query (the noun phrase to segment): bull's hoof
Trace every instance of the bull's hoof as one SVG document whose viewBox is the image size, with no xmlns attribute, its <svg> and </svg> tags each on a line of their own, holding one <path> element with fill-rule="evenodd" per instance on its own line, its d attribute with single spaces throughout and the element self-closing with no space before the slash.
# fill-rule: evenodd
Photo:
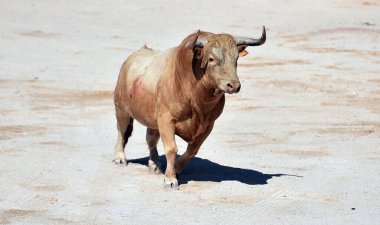
<svg viewBox="0 0 380 225">
<path fill-rule="evenodd" d="M 164 183 L 165 190 L 166 189 L 177 190 L 179 189 L 178 180 L 175 178 L 165 178 Z"/>
<path fill-rule="evenodd" d="M 124 159 L 116 158 L 111 162 L 114 162 L 115 165 L 125 165 L 126 166 L 127 165 L 127 161 L 124 157 Z"/>
<path fill-rule="evenodd" d="M 158 162 L 157 164 L 151 160 L 148 161 L 149 172 L 152 174 L 162 174 L 162 170 L 161 170 Z"/>
</svg>

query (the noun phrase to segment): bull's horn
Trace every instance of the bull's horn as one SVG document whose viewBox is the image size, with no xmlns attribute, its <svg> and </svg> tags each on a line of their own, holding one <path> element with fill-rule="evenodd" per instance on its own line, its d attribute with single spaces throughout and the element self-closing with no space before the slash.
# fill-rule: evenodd
<svg viewBox="0 0 380 225">
<path fill-rule="evenodd" d="M 263 26 L 263 28 L 262 35 L 260 39 L 249 38 L 245 37 L 239 37 L 235 36 L 234 38 L 238 47 L 239 45 L 254 46 L 258 46 L 264 44 L 266 40 L 266 33 L 265 26 Z"/>
<path fill-rule="evenodd" d="M 198 38 L 195 44 L 195 47 L 200 47 L 201 48 L 205 46 L 207 44 L 208 40 L 205 38 Z"/>
</svg>

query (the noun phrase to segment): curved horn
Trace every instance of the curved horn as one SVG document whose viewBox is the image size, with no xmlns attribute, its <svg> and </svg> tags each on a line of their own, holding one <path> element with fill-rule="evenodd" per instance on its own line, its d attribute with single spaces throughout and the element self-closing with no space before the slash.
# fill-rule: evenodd
<svg viewBox="0 0 380 225">
<path fill-rule="evenodd" d="M 254 46 L 258 46 L 264 44 L 266 40 L 266 33 L 265 26 L 263 26 L 263 28 L 262 35 L 260 39 L 249 38 L 245 37 L 234 37 L 235 40 L 237 45 L 240 46 L 238 45 Z"/>
<path fill-rule="evenodd" d="M 203 47 L 207 44 L 208 40 L 205 38 L 198 38 L 196 41 L 195 46 L 193 47 L 198 47 L 202 48 Z"/>
</svg>

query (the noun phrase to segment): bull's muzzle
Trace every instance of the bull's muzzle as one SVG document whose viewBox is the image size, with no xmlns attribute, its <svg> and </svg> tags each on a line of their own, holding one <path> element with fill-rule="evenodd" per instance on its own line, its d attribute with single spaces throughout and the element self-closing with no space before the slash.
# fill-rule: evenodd
<svg viewBox="0 0 380 225">
<path fill-rule="evenodd" d="M 239 81 L 236 81 L 232 82 L 225 82 L 227 83 L 220 85 L 222 86 L 218 88 L 225 93 L 231 94 L 234 93 L 238 93 L 240 91 L 241 87 L 241 85 Z"/>
</svg>

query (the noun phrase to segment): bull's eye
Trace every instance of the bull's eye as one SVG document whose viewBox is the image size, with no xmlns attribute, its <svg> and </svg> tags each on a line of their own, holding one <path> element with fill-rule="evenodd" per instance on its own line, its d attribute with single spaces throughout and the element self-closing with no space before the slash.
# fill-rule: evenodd
<svg viewBox="0 0 380 225">
<path fill-rule="evenodd" d="M 211 56 L 208 60 L 208 64 L 211 65 L 216 65 L 217 63 L 216 59 L 212 57 Z"/>
</svg>

